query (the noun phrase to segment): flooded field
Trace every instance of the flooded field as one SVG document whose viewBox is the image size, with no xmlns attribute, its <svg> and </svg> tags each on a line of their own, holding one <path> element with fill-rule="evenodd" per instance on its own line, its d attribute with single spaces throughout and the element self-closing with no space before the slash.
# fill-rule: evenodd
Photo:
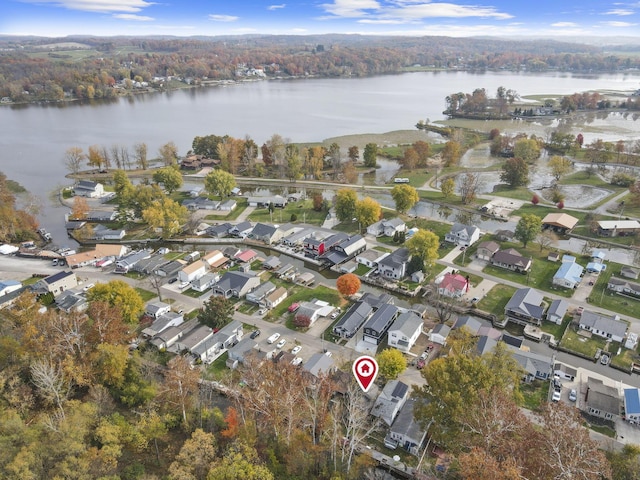
<svg viewBox="0 0 640 480">
<path fill-rule="evenodd" d="M 566 207 L 575 208 L 586 208 L 598 203 L 613 193 L 611 190 L 587 185 L 561 185 L 559 188 L 561 192 L 565 195 L 564 203 Z M 551 201 L 551 189 L 544 189 L 540 191 L 541 196 L 546 200 Z"/>
</svg>

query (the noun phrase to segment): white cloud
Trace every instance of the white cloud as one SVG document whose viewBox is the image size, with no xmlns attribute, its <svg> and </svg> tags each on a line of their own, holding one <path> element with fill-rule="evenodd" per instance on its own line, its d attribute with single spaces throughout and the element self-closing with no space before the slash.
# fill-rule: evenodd
<svg viewBox="0 0 640 480">
<path fill-rule="evenodd" d="M 277 4 L 275 5 L 271 5 L 267 7 L 267 10 L 273 11 L 278 9 L 282 9 L 286 7 L 286 4 Z"/>
<path fill-rule="evenodd" d="M 22 0 L 28 3 L 35 3 L 40 5 L 45 4 L 50 4 L 54 6 L 74 10 L 78 10 L 92 12 L 108 13 L 113 12 L 129 12 L 133 13 L 141 11 L 144 8 L 154 5 L 155 3 L 142 0 Z"/>
<path fill-rule="evenodd" d="M 220 22 L 232 22 L 237 21 L 240 17 L 229 15 L 211 14 L 208 16 L 210 20 Z"/>
<path fill-rule="evenodd" d="M 513 18 L 513 15 L 499 11 L 495 8 L 475 5 L 462 5 L 445 2 L 432 2 L 428 0 L 388 0 L 383 3 L 373 0 L 335 0 L 330 4 L 322 4 L 326 12 L 335 16 L 351 18 L 359 18 L 368 17 L 364 20 L 359 23 L 406 23 L 428 18 L 460 18 L 473 17 L 503 19 Z"/>
<path fill-rule="evenodd" d="M 606 12 L 603 14 L 608 15 L 626 16 L 633 15 L 635 12 L 633 10 L 627 9 L 613 9 L 611 10 Z"/>
<path fill-rule="evenodd" d="M 559 28 L 578 27 L 578 26 L 576 23 L 572 22 L 557 22 L 550 25 L 553 27 Z"/>
<path fill-rule="evenodd" d="M 114 14 L 113 17 L 118 19 L 134 21 L 139 21 L 143 22 L 156 20 L 153 17 L 137 15 L 135 14 Z"/>
<path fill-rule="evenodd" d="M 625 22 L 617 21 L 608 21 L 606 22 L 599 22 L 603 25 L 611 27 L 629 27 L 637 25 L 636 23 Z"/>
</svg>

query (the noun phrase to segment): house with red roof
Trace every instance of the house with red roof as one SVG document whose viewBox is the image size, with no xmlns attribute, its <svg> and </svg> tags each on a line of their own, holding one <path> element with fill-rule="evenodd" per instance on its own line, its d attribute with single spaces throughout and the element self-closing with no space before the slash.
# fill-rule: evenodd
<svg viewBox="0 0 640 480">
<path fill-rule="evenodd" d="M 249 263 L 256 259 L 258 255 L 254 250 L 250 249 L 243 251 L 235 255 L 235 259 L 240 262 L 245 263 Z"/>
<path fill-rule="evenodd" d="M 448 272 L 450 273 L 446 273 L 438 285 L 438 294 L 454 298 L 460 297 L 468 291 L 469 287 L 469 279 L 460 274 Z"/>
</svg>

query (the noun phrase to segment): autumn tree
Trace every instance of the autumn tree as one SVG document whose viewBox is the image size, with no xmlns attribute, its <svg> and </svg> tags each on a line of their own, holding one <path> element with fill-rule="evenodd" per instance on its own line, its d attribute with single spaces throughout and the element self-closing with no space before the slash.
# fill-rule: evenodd
<svg viewBox="0 0 640 480">
<path fill-rule="evenodd" d="M 348 150 L 348 156 L 350 160 L 350 161 L 355 163 L 359 161 L 360 156 L 359 149 L 357 146 L 350 146 Z"/>
<path fill-rule="evenodd" d="M 404 168 L 412 172 L 416 167 L 418 163 L 419 159 L 419 155 L 413 147 L 408 147 L 404 152 L 401 162 Z"/>
<path fill-rule="evenodd" d="M 455 190 L 455 181 L 453 177 L 449 177 L 442 181 L 440 186 L 441 190 L 442 193 L 445 199 L 450 197 L 454 194 Z"/>
<path fill-rule="evenodd" d="M 386 379 L 394 379 L 407 369 L 407 362 L 405 357 L 400 350 L 393 348 L 387 348 L 378 354 L 376 358 L 379 368 L 379 373 Z"/>
<path fill-rule="evenodd" d="M 529 180 L 529 169 L 527 163 L 519 158 L 515 157 L 507 160 L 502 168 L 502 172 L 500 176 L 501 181 L 508 184 L 511 188 L 515 188 L 527 185 Z"/>
<path fill-rule="evenodd" d="M 400 213 L 404 214 L 414 206 L 419 200 L 419 196 L 417 190 L 413 187 L 406 184 L 401 184 L 394 186 L 391 190 L 391 195 L 394 200 L 396 206 L 396 210 Z"/>
<path fill-rule="evenodd" d="M 551 169 L 552 174 L 557 182 L 564 176 L 568 174 L 573 168 L 572 162 L 568 159 L 562 156 L 555 155 L 550 158 L 548 164 Z"/>
<path fill-rule="evenodd" d="M 460 181 L 460 194 L 463 204 L 468 205 L 474 202 L 476 197 L 480 182 L 479 174 L 471 172 L 466 172 L 468 173 L 463 174 Z"/>
<path fill-rule="evenodd" d="M 86 220 L 88 214 L 90 210 L 89 206 L 87 202 L 86 198 L 78 196 L 74 197 L 72 211 L 69 218 L 75 220 Z"/>
<path fill-rule="evenodd" d="M 405 244 L 411 255 L 416 256 L 422 260 L 423 270 L 428 269 L 435 261 L 438 257 L 438 250 L 440 241 L 437 235 L 430 231 L 421 229 L 412 236 Z"/>
<path fill-rule="evenodd" d="M 286 173 L 287 177 L 291 182 L 295 182 L 302 177 L 302 162 L 299 150 L 297 146 L 293 144 L 288 144 L 285 149 L 286 163 Z"/>
<path fill-rule="evenodd" d="M 358 179 L 358 173 L 356 168 L 353 162 L 349 161 L 344 164 L 343 169 L 343 174 L 347 183 L 352 184 L 356 183 Z"/>
<path fill-rule="evenodd" d="M 162 386 L 161 395 L 167 405 L 179 411 L 184 425 L 188 425 L 187 413 L 191 408 L 196 396 L 200 374 L 198 370 L 192 369 L 187 358 L 180 356 L 176 356 L 169 361 Z"/>
<path fill-rule="evenodd" d="M 522 480 L 521 470 L 518 466 L 513 458 L 508 458 L 501 460 L 493 456 L 480 447 L 474 447 L 468 452 L 462 453 L 458 458 L 459 468 L 460 474 L 463 480 Z"/>
<path fill-rule="evenodd" d="M 217 457 L 215 436 L 211 433 L 204 432 L 202 429 L 196 429 L 192 434 L 190 438 L 185 441 L 177 456 L 169 467 L 169 478 L 172 480 L 206 480 L 211 465 L 213 464 Z"/>
<path fill-rule="evenodd" d="M 444 165 L 447 167 L 453 166 L 457 164 L 462 154 L 462 148 L 460 144 L 455 141 L 451 140 L 446 143 L 441 154 L 444 161 Z"/>
<path fill-rule="evenodd" d="M 221 199 L 230 195 L 232 190 L 236 185 L 235 177 L 231 174 L 222 170 L 213 170 L 207 174 L 204 180 L 205 189 L 212 195 L 219 195 Z"/>
<path fill-rule="evenodd" d="M 97 145 L 93 145 L 88 148 L 88 152 L 86 157 L 89 165 L 95 167 L 100 170 L 102 170 L 104 163 L 105 165 L 106 160 L 101 151 L 101 147 Z"/>
<path fill-rule="evenodd" d="M 377 144 L 373 143 L 366 143 L 363 156 L 364 162 L 365 167 L 375 168 L 377 164 L 377 160 L 378 148 Z"/>
<path fill-rule="evenodd" d="M 219 460 L 212 465 L 206 480 L 228 480 L 232 479 L 255 480 L 273 480 L 275 475 L 265 466 L 261 462 L 255 449 L 242 441 L 235 441 L 228 449 Z"/>
<path fill-rule="evenodd" d="M 357 275 L 352 273 L 348 273 L 339 277 L 336 282 L 336 286 L 338 290 L 342 295 L 347 296 L 352 296 L 360 290 L 361 284 L 360 280 Z"/>
<path fill-rule="evenodd" d="M 156 170 L 153 174 L 153 181 L 164 186 L 165 191 L 170 194 L 182 187 L 183 183 L 183 179 L 178 169 L 173 167 L 166 167 Z"/>
<path fill-rule="evenodd" d="M 532 163 L 539 158 L 541 153 L 541 149 L 540 145 L 538 141 L 534 139 L 521 138 L 515 142 L 513 152 L 515 157 L 521 159 L 527 163 Z"/>
<path fill-rule="evenodd" d="M 87 298 L 89 302 L 100 301 L 105 302 L 111 306 L 118 308 L 121 313 L 123 321 L 129 324 L 136 324 L 140 316 L 144 310 L 144 303 L 138 292 L 132 287 L 122 280 L 114 280 L 107 283 L 98 283 L 87 292 Z"/>
<path fill-rule="evenodd" d="M 356 201 L 355 215 L 362 228 L 365 228 L 379 220 L 382 214 L 380 204 L 376 201 L 369 197 L 367 197 L 362 200 Z"/>
<path fill-rule="evenodd" d="M 542 219 L 538 216 L 534 214 L 523 214 L 517 224 L 515 230 L 514 237 L 522 242 L 525 249 L 529 242 L 534 240 L 538 236 L 542 229 Z"/>
<path fill-rule="evenodd" d="M 234 310 L 234 305 L 230 300 L 220 296 L 212 295 L 204 304 L 198 315 L 198 318 L 201 323 L 210 327 L 213 329 L 219 329 L 230 323 Z"/>
<path fill-rule="evenodd" d="M 165 166 L 169 166 L 177 164 L 178 155 L 177 146 L 171 141 L 159 147 L 158 154 L 159 156 Z"/>
<path fill-rule="evenodd" d="M 85 160 L 85 155 L 80 147 L 70 147 L 65 151 L 64 162 L 66 167 L 71 174 L 75 175 L 79 173 L 82 162 Z"/>
<path fill-rule="evenodd" d="M 162 231 L 163 238 L 169 238 L 180 232 L 188 217 L 188 209 L 170 198 L 166 197 L 155 201 L 142 212 L 142 218 L 151 228 Z"/>
<path fill-rule="evenodd" d="M 312 207 L 314 211 L 322 211 L 323 208 L 325 203 L 324 198 L 321 192 L 314 192 L 312 196 Z"/>
<path fill-rule="evenodd" d="M 357 193 L 351 189 L 345 188 L 337 191 L 334 203 L 337 217 L 341 222 L 352 221 L 350 220 L 356 216 L 356 205 L 358 201 Z"/>
<path fill-rule="evenodd" d="M 424 141 L 420 140 L 415 142 L 412 146 L 418 156 L 417 161 L 417 166 L 422 168 L 427 166 L 428 160 L 431 154 L 431 148 L 430 144 Z"/>
<path fill-rule="evenodd" d="M 145 170 L 148 168 L 149 164 L 147 156 L 148 152 L 148 148 L 146 143 L 142 142 L 135 144 L 133 148 L 134 150 L 134 158 L 139 169 Z"/>
<path fill-rule="evenodd" d="M 532 197 L 531 202 L 534 206 L 539 204 L 540 200 L 539 196 L 536 194 L 535 193 Z"/>
<path fill-rule="evenodd" d="M 543 230 L 537 237 L 537 242 L 540 246 L 541 253 L 543 249 L 548 249 L 553 245 L 557 245 L 558 239 L 559 241 L 557 234 L 550 230 Z"/>
</svg>

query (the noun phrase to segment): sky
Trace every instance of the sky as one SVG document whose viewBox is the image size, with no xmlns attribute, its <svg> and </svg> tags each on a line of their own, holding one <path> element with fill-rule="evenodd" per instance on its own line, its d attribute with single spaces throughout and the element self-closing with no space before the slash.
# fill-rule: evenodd
<svg viewBox="0 0 640 480">
<path fill-rule="evenodd" d="M 171 35 L 182 36 L 205 35 L 278 34 L 300 35 L 334 33 L 420 36 L 426 35 L 467 36 L 487 35 L 498 36 L 640 36 L 640 1 L 574 0 L 310 0 L 295 1 L 242 0 L 3 0 L 0 12 L 0 34 L 52 36 L 63 36 L 76 34 L 105 36 L 124 35 Z"/>
</svg>

